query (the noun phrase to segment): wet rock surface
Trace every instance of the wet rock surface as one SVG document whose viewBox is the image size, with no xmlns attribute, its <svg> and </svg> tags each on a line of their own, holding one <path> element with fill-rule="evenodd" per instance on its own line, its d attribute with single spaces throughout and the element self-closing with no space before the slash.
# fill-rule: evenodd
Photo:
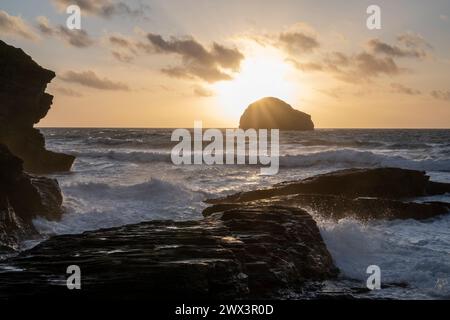
<svg viewBox="0 0 450 320">
<path fill-rule="evenodd" d="M 37 217 L 44 217 L 50 220 L 59 219 L 62 214 L 62 197 L 60 188 L 56 180 L 43 177 L 32 176 L 23 172 L 22 164 L 22 160 L 15 156 L 4 146 L 0 144 L 0 247 L 4 250 L 16 249 L 20 241 L 31 237 L 36 234 L 31 220 Z"/>
<path fill-rule="evenodd" d="M 116 299 L 120 300 L 135 299 L 184 299 L 229 299 L 274 298 L 282 296 L 285 291 L 300 293 L 312 282 L 335 278 L 338 272 L 324 243 L 315 222 L 309 214 L 302 210 L 284 206 L 243 206 L 237 209 L 224 210 L 199 221 L 178 222 L 168 221 L 155 221 L 109 229 L 88 232 L 78 235 L 66 235 L 54 237 L 27 251 L 0 263 L 0 299 L 18 299 L 35 296 L 41 297 L 81 297 L 85 299 Z M 70 265 L 78 265 L 82 271 L 82 290 L 68 290 L 66 286 L 66 268 Z"/>
<path fill-rule="evenodd" d="M 239 193 L 223 198 L 206 200 L 213 206 L 207 208 L 202 212 L 206 216 L 220 210 L 236 208 L 245 203 L 255 205 L 268 204 L 277 205 L 282 204 L 311 210 L 324 216 L 338 219 L 349 216 L 364 219 L 384 218 L 389 219 L 426 219 L 448 213 L 450 209 L 449 203 L 435 201 L 431 202 L 413 202 L 411 198 L 445 194 L 450 192 L 450 184 L 435 182 L 431 181 L 425 172 L 395 168 L 377 168 L 373 169 L 348 169 L 320 175 L 298 181 L 280 183 L 270 188 Z"/>
<path fill-rule="evenodd" d="M 53 96 L 45 92 L 47 84 L 55 77 L 55 73 L 40 66 L 20 49 L 8 45 L 0 39 L 0 143 L 6 145 L 13 153 L 24 161 L 24 167 L 26 171 L 36 173 L 45 173 L 70 170 L 74 160 L 74 156 L 53 152 L 45 149 L 45 140 L 42 134 L 33 126 L 46 116 L 52 104 Z"/>
</svg>

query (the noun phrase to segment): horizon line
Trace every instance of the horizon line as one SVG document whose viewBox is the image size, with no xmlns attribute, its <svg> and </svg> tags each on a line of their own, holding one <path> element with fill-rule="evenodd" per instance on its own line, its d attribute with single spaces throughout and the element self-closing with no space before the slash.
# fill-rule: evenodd
<svg viewBox="0 0 450 320">
<path fill-rule="evenodd" d="M 450 127 L 317 127 L 312 130 L 279 130 L 282 131 L 303 131 L 326 130 L 450 130 Z M 188 129 L 195 129 L 192 127 L 137 127 L 105 126 L 106 127 L 98 126 L 35 126 L 35 128 L 42 129 L 177 129 L 181 128 Z M 202 127 L 202 129 L 239 129 L 239 127 Z"/>
</svg>

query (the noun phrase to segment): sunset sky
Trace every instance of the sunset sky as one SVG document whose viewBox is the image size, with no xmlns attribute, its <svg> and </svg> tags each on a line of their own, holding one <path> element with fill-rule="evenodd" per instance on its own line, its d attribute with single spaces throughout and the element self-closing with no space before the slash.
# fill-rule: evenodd
<svg viewBox="0 0 450 320">
<path fill-rule="evenodd" d="M 47 89 L 55 95 L 53 108 L 39 126 L 76 127 L 192 127 L 195 120 L 202 120 L 205 127 L 234 127 L 238 125 L 240 115 L 249 103 L 265 96 L 277 96 L 298 109 L 311 114 L 317 128 L 406 128 L 450 128 L 450 0 L 363 1 L 241 0 L 214 1 L 198 0 L 137 0 L 0 0 L 0 38 L 9 44 L 22 48 L 41 65 L 56 72 L 57 76 Z M 67 16 L 65 9 L 69 4 L 78 4 L 82 11 L 82 31 L 71 31 L 65 27 Z M 366 27 L 367 7 L 372 4 L 381 6 L 382 30 L 370 30 Z"/>
</svg>

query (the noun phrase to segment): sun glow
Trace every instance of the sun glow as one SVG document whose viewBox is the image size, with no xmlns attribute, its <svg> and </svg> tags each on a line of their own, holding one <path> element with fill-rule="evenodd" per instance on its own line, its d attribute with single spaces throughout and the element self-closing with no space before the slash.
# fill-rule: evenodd
<svg viewBox="0 0 450 320">
<path fill-rule="evenodd" d="M 269 50 L 264 48 L 247 58 L 242 62 L 240 71 L 236 77 L 230 81 L 224 81 L 217 83 L 212 87 L 216 94 L 217 100 L 217 104 L 224 112 L 225 116 L 234 118 L 238 118 L 248 105 L 258 99 L 269 96 L 273 96 L 292 103 L 297 92 L 293 81 L 288 78 L 293 74 L 293 69 L 289 63 L 276 51 Z"/>
</svg>

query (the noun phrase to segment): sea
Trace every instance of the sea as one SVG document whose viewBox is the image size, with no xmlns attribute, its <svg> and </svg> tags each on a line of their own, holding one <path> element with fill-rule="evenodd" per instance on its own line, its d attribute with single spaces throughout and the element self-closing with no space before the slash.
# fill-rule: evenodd
<svg viewBox="0 0 450 320">
<path fill-rule="evenodd" d="M 201 212 L 206 206 L 202 200 L 227 195 L 239 191 L 261 188 L 283 181 L 299 179 L 344 168 L 398 167 L 426 171 L 434 181 L 450 182 L 450 130 L 356 129 L 319 129 L 308 132 L 280 132 L 280 168 L 278 174 L 271 176 L 261 175 L 259 165 L 174 165 L 169 154 L 176 143 L 171 141 L 172 129 L 112 129 L 42 128 L 48 149 L 75 155 L 76 159 L 72 172 L 51 176 L 58 179 L 63 192 L 65 213 L 61 221 L 49 221 L 37 218 L 34 223 L 44 239 L 53 235 L 80 233 L 84 231 L 136 223 L 158 219 L 189 220 L 202 218 Z M 382 284 L 396 283 L 401 285 L 388 286 L 381 290 L 374 290 L 371 295 L 378 298 L 409 299 L 450 299 L 450 214 L 439 217 L 425 221 L 407 220 L 378 220 L 362 222 L 349 217 L 335 222 L 315 216 L 324 240 L 343 278 L 350 279 L 364 286 L 370 274 L 366 273 L 368 265 L 380 266 Z M 418 199 L 414 201 L 434 200 L 450 202 L 450 194 Z M 36 245 L 35 241 L 24 244 L 24 248 Z"/>
</svg>

